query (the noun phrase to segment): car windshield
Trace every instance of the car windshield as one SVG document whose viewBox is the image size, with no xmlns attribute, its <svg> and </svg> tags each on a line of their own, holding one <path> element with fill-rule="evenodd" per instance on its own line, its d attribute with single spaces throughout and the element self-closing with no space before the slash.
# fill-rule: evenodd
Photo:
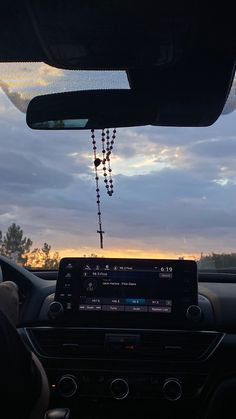
<svg viewBox="0 0 236 419">
<path fill-rule="evenodd" d="M 60 258 L 64 256 L 96 256 L 195 259 L 201 269 L 236 268 L 236 179 L 235 156 L 236 151 L 235 130 L 236 83 L 234 82 L 222 115 L 212 126 L 202 128 L 138 127 L 109 130 L 110 147 L 113 135 L 115 136 L 109 165 L 100 164 L 97 168 L 99 180 L 97 187 L 95 178 L 93 140 L 90 131 L 36 131 L 27 127 L 25 113 L 30 99 L 41 94 L 76 90 L 104 88 L 129 89 L 126 72 L 67 71 L 55 68 L 42 63 L 4 64 L 0 65 L 1 160 L 0 164 L 1 192 L 0 217 L 0 252 L 18 263 L 29 268 L 57 269 Z M 97 157 L 102 158 L 102 131 L 95 131 Z M 111 179 L 114 190 L 113 194 L 106 194 L 110 191 Z M 103 233 L 103 249 L 101 246 L 101 228 Z M 99 225 L 99 211 L 101 215 L 102 225 Z M 105 146 L 108 135 L 105 130 Z M 96 203 L 100 200 L 100 210 Z"/>
</svg>

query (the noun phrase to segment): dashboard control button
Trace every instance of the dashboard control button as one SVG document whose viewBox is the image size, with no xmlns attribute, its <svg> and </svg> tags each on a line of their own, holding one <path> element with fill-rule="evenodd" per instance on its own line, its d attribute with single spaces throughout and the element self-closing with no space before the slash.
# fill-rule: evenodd
<svg viewBox="0 0 236 419">
<path fill-rule="evenodd" d="M 64 309 L 61 303 L 57 301 L 53 301 L 50 305 L 49 307 L 48 316 L 51 319 L 55 319 L 59 317 L 63 314 L 64 310 Z"/>
<path fill-rule="evenodd" d="M 119 378 L 117 378 L 112 381 L 110 385 L 110 390 L 112 395 L 116 400 L 120 400 L 124 399 L 128 396 L 129 392 L 129 386 L 126 380 Z"/>
<path fill-rule="evenodd" d="M 71 397 L 75 394 L 78 388 L 78 385 L 75 377 L 70 375 L 64 375 L 59 381 L 58 386 L 58 390 L 62 397 L 70 398 Z"/>
<path fill-rule="evenodd" d="M 201 308 L 197 305 L 190 305 L 187 310 L 186 313 L 186 318 L 191 321 L 193 322 L 197 322 L 201 320 L 202 314 Z"/>
<path fill-rule="evenodd" d="M 73 269 L 73 265 L 70 263 L 68 263 L 65 267 L 66 270 L 70 270 Z"/>
<path fill-rule="evenodd" d="M 182 396 L 182 386 L 179 380 L 175 378 L 170 378 L 165 381 L 162 389 L 164 397 L 168 400 L 171 401 L 175 401 L 179 400 Z"/>
</svg>

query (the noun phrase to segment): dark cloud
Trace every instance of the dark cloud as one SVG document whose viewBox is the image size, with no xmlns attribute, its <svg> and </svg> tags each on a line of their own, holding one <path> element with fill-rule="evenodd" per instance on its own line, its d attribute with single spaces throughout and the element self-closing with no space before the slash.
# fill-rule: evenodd
<svg viewBox="0 0 236 419">
<path fill-rule="evenodd" d="M 114 225 L 119 224 L 120 219 L 125 231 L 132 235 L 138 236 L 141 231 L 141 237 L 145 236 L 148 237 L 166 233 L 175 235 L 179 233 L 186 234 L 200 231 L 203 233 L 219 226 L 236 229 L 236 186 L 223 187 L 211 181 L 205 181 L 198 179 L 190 173 L 171 171 L 166 170 L 158 174 L 143 176 L 138 176 L 130 178 L 126 177 L 120 178 L 118 185 L 120 197 L 114 200 L 113 204 L 109 201 L 109 208 L 107 217 L 111 223 L 115 219 Z M 225 202 L 230 195 L 230 207 L 226 209 Z M 112 211 L 112 205 L 115 206 L 115 215 Z M 125 197 L 125 201 L 121 196 Z"/>
<path fill-rule="evenodd" d="M 51 188 L 55 189 L 60 188 L 65 188 L 72 180 L 70 175 L 48 167 L 41 162 L 36 157 L 32 160 L 12 151 L 10 152 L 1 152 L 0 177 L 1 189 L 11 190 L 13 192 L 27 192 L 32 194 L 35 190 L 46 189 Z"/>
<path fill-rule="evenodd" d="M 223 138 L 210 140 L 208 141 L 198 142 L 192 145 L 190 149 L 192 153 L 202 156 L 205 156 L 218 159 L 222 157 L 231 157 L 236 155 L 236 134 L 234 138 Z"/>
</svg>

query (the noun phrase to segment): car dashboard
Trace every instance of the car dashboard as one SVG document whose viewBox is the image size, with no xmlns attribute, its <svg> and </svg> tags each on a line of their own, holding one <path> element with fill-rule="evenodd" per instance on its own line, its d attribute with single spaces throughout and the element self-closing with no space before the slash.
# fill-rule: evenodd
<svg viewBox="0 0 236 419">
<path fill-rule="evenodd" d="M 236 313 L 235 309 L 236 283 L 219 283 L 205 282 L 209 276 L 198 272 L 195 262 L 188 261 L 136 260 L 118 260 L 103 258 L 66 258 L 61 261 L 59 272 L 27 274 L 30 287 L 22 303 L 21 321 L 18 330 L 27 346 L 38 355 L 47 372 L 51 391 L 51 407 L 69 407 L 75 418 L 82 412 L 85 418 L 129 417 L 129 412 L 139 418 L 149 418 L 156 417 L 157 412 L 170 419 L 180 413 L 183 418 L 220 417 L 234 404 L 233 392 L 236 385 L 236 364 L 235 359 L 236 337 Z M 216 412 L 214 400 L 216 394 L 221 403 Z M 19 277 L 15 276 L 20 289 Z M 36 288 L 32 285 L 32 281 L 38 284 Z"/>
</svg>

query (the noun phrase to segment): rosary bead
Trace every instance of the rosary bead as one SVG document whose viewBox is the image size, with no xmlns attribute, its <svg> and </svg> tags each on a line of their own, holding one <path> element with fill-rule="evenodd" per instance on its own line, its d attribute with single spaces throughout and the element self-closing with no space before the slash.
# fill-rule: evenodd
<svg viewBox="0 0 236 419">
<path fill-rule="evenodd" d="M 97 157 L 94 161 L 94 164 L 96 168 L 101 164 L 101 160 L 98 158 Z"/>
</svg>

